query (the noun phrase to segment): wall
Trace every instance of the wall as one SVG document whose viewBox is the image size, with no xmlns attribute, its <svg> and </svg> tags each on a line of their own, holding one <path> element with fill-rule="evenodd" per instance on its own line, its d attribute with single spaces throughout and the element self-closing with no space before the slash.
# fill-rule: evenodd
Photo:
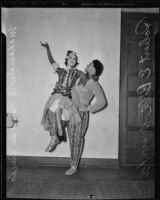
<svg viewBox="0 0 160 200">
<path fill-rule="evenodd" d="M 84 70 L 85 66 L 92 60 L 98 58 L 104 65 L 104 72 L 100 79 L 100 84 L 102 85 L 108 100 L 108 107 L 104 110 L 96 114 L 90 116 L 90 122 L 88 131 L 85 140 L 85 148 L 83 154 L 83 158 L 118 158 L 119 128 L 119 81 L 120 59 L 120 9 L 76 8 L 72 9 L 70 8 L 49 8 L 45 9 L 33 8 L 12 8 L 6 10 L 5 22 L 6 26 L 8 40 L 7 73 L 7 111 L 15 112 L 19 121 L 17 127 L 11 129 L 7 129 L 7 155 L 39 156 L 50 157 L 48 156 L 61 157 L 66 157 L 70 156 L 70 152 L 68 140 L 59 145 L 54 153 L 47 153 L 44 151 L 49 142 L 49 133 L 43 130 L 40 123 L 45 102 L 51 93 L 58 76 L 54 74 L 47 57 L 45 49 L 40 46 L 40 41 L 47 41 L 50 45 L 54 57 L 61 67 L 65 67 L 64 62 L 65 55 L 67 50 L 73 50 L 78 53 L 79 61 L 79 69 Z M 11 37 L 9 29 L 10 24 L 15 28 L 15 34 Z M 13 49 L 14 53 L 10 55 Z"/>
</svg>

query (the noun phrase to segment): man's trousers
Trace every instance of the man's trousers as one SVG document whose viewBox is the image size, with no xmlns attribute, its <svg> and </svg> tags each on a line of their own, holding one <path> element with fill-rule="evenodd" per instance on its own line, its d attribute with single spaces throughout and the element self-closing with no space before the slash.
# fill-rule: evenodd
<svg viewBox="0 0 160 200">
<path fill-rule="evenodd" d="M 71 154 L 71 166 L 73 166 L 78 167 L 79 163 L 82 153 L 84 145 L 84 141 L 85 141 L 84 137 L 88 127 L 89 119 L 89 113 L 88 111 L 82 112 L 80 110 L 81 121 L 80 123 L 74 124 L 68 124 L 67 130 L 69 138 Z"/>
</svg>

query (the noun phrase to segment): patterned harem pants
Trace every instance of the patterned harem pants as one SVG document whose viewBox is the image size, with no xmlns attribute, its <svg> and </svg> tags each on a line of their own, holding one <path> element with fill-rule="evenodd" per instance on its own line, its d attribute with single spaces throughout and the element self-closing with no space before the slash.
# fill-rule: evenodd
<svg viewBox="0 0 160 200">
<path fill-rule="evenodd" d="M 51 136 L 57 135 L 57 132 L 58 128 L 56 118 L 55 113 L 51 112 L 53 111 L 48 110 L 47 117 L 48 122 L 49 126 L 50 137 Z"/>
<path fill-rule="evenodd" d="M 70 143 L 71 157 L 71 166 L 73 165 L 77 167 L 78 167 L 81 156 L 83 150 L 84 142 L 84 137 L 88 127 L 89 117 L 89 112 L 87 111 L 83 112 L 80 112 L 81 120 L 82 120 L 81 123 L 73 124 L 68 124 L 68 125 L 67 129 Z"/>
<path fill-rule="evenodd" d="M 80 159 L 82 154 L 84 143 L 84 137 L 88 127 L 89 121 L 89 112 L 87 111 L 84 112 L 80 111 L 81 122 L 80 123 L 72 124 L 68 124 L 67 126 L 67 130 L 69 139 L 71 154 L 71 159 L 70 163 L 71 167 L 73 165 L 77 167 L 78 167 Z M 57 126 L 55 115 L 54 113 L 49 110 L 48 113 L 47 118 L 48 116 L 49 128 L 50 136 L 52 136 L 56 134 Z"/>
</svg>

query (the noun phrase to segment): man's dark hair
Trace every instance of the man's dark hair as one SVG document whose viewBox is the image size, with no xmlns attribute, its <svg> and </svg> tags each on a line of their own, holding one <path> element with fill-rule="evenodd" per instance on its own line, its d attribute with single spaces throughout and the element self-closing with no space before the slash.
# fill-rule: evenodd
<svg viewBox="0 0 160 200">
<path fill-rule="evenodd" d="M 74 67 L 76 67 L 79 63 L 78 62 L 78 58 L 76 54 L 76 62 Z M 72 53 L 74 52 L 70 50 L 69 51 L 68 49 L 66 56 L 69 56 L 71 52 Z M 65 62 L 66 67 L 67 66 L 68 60 L 66 57 Z"/>
<path fill-rule="evenodd" d="M 104 68 L 103 64 L 98 60 L 97 59 L 93 60 L 94 67 L 96 71 L 96 72 L 95 76 L 99 76 L 98 77 L 102 74 Z"/>
</svg>

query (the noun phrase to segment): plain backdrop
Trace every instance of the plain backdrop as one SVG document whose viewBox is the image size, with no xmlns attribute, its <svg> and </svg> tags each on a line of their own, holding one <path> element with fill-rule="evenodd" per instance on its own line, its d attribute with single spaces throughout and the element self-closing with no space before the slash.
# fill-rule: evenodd
<svg viewBox="0 0 160 200">
<path fill-rule="evenodd" d="M 118 158 L 119 130 L 119 94 L 120 62 L 120 35 L 121 9 L 101 8 L 18 8 L 10 8 L 8 9 L 2 9 L 2 24 L 7 36 L 7 48 L 9 48 L 11 39 L 8 33 L 9 26 L 16 27 L 16 33 L 14 37 L 15 47 L 15 55 L 10 57 L 8 49 L 7 64 L 7 91 L 15 88 L 16 94 L 15 98 L 7 92 L 7 112 L 13 112 L 9 109 L 14 102 L 14 111 L 19 121 L 17 126 L 12 129 L 7 129 L 7 155 L 37 156 L 70 157 L 69 141 L 61 143 L 53 153 L 46 153 L 44 148 L 48 145 L 50 138 L 48 132 L 44 131 L 40 123 L 44 106 L 46 101 L 53 89 L 54 85 L 57 80 L 57 76 L 53 71 L 47 57 L 46 50 L 40 46 L 40 41 L 47 41 L 50 45 L 53 56 L 61 67 L 65 67 L 64 62 L 67 49 L 76 51 L 79 59 L 78 69 L 84 70 L 86 65 L 94 59 L 99 59 L 104 65 L 104 71 L 99 81 L 103 88 L 108 101 L 108 107 L 99 113 L 94 114 L 90 114 L 90 118 L 89 127 L 85 139 L 85 147 L 82 158 Z M 10 65 L 14 56 L 14 68 Z M 12 67 L 12 76 L 8 76 Z"/>
</svg>

